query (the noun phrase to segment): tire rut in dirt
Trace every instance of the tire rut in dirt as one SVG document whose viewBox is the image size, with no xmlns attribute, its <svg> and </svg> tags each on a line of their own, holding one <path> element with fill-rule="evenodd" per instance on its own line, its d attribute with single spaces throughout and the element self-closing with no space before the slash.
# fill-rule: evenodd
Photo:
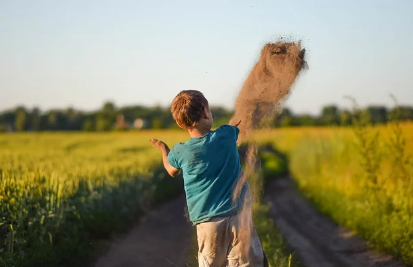
<svg viewBox="0 0 413 267">
<path fill-rule="evenodd" d="M 184 215 L 185 197 L 183 196 L 162 205 L 148 214 L 124 237 L 114 242 L 108 252 L 104 255 L 95 263 L 94 267 L 163 267 L 179 267 L 188 266 L 186 262 L 188 258 L 188 250 L 191 243 L 190 239 L 192 232 L 191 224 L 186 219 Z"/>
<path fill-rule="evenodd" d="M 331 267 L 388 267 L 405 266 L 400 262 L 387 255 L 380 254 L 371 249 L 358 237 L 335 223 L 321 214 L 307 201 L 300 195 L 292 180 L 286 177 L 274 180 L 269 185 L 266 198 L 271 208 L 271 214 L 274 221 L 286 240 L 288 244 L 306 267 Z"/>
</svg>

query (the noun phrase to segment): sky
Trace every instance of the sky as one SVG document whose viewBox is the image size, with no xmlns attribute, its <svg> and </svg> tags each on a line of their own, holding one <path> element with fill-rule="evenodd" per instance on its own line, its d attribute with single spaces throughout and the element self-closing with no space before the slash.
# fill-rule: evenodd
<svg viewBox="0 0 413 267">
<path fill-rule="evenodd" d="M 238 93 L 249 72 L 258 59 L 259 53 L 265 43 L 273 42 L 282 37 L 295 41 L 301 40 L 306 51 L 309 69 L 301 73 L 286 104 L 293 112 L 318 114 L 324 105 L 335 104 L 341 107 L 350 107 L 349 101 L 343 98 L 348 95 L 354 97 L 361 106 L 376 105 L 394 106 L 390 94 L 395 96 L 400 104 L 413 105 L 413 1 L 406 0 L 390 1 L 375 0 L 319 1 L 214 1 L 170 1 L 144 0 L 126 1 L 88 0 L 54 1 L 50 0 L 22 1 L 0 0 L 0 111 L 22 105 L 31 108 L 39 106 L 42 110 L 71 107 L 84 110 L 95 110 L 101 107 L 105 101 L 113 101 L 116 106 L 135 105 L 154 105 L 169 106 L 174 96 L 182 90 L 193 89 L 203 92 L 210 104 L 233 108 Z"/>
</svg>

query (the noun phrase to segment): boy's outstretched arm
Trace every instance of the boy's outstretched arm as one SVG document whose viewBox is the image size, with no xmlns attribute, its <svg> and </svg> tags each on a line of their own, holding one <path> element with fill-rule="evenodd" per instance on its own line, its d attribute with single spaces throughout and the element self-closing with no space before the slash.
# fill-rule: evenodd
<svg viewBox="0 0 413 267">
<path fill-rule="evenodd" d="M 155 147 L 160 150 L 162 154 L 163 164 L 166 170 L 170 176 L 174 177 L 180 173 L 180 170 L 176 168 L 171 165 L 170 164 L 167 159 L 170 150 L 169 148 L 165 143 L 159 140 L 155 139 L 151 139 L 150 141 L 154 147 Z"/>
</svg>

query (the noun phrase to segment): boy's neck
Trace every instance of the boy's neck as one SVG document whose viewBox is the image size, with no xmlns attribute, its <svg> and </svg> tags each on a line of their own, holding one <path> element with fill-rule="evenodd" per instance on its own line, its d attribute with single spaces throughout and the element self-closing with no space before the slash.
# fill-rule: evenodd
<svg viewBox="0 0 413 267">
<path fill-rule="evenodd" d="M 189 129 L 187 129 L 188 132 L 192 138 L 202 137 L 203 136 L 210 132 L 211 128 L 206 126 L 206 125 L 199 124 Z"/>
</svg>

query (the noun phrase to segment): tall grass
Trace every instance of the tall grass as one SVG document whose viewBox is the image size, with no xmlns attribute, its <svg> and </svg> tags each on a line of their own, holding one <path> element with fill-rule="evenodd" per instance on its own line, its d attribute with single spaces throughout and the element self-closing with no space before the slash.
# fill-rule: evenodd
<svg viewBox="0 0 413 267">
<path fill-rule="evenodd" d="M 148 140 L 158 135 L 167 136 L 160 132 L 144 132 L 138 134 L 134 133 L 100 134 L 34 134 L 0 135 L 0 266 L 81 266 L 103 248 L 107 239 L 114 233 L 123 229 L 153 204 L 171 197 L 182 192 L 182 180 L 169 178 L 159 166 L 160 160 L 156 150 L 151 147 Z M 165 141 L 176 142 L 183 139 L 182 133 L 169 132 Z"/>
<path fill-rule="evenodd" d="M 321 211 L 327 214 L 340 224 L 358 233 L 377 249 L 382 250 L 402 259 L 409 264 L 413 264 L 413 208 L 411 199 L 413 195 L 413 165 L 411 159 L 411 154 L 413 150 L 413 124 L 393 122 L 386 125 L 371 126 L 361 113 L 355 118 L 356 127 L 350 128 L 300 128 L 261 132 L 257 138 L 262 141 L 268 140 L 276 143 L 278 147 L 288 155 L 290 170 L 300 189 L 308 198 L 314 202 Z"/>
</svg>

